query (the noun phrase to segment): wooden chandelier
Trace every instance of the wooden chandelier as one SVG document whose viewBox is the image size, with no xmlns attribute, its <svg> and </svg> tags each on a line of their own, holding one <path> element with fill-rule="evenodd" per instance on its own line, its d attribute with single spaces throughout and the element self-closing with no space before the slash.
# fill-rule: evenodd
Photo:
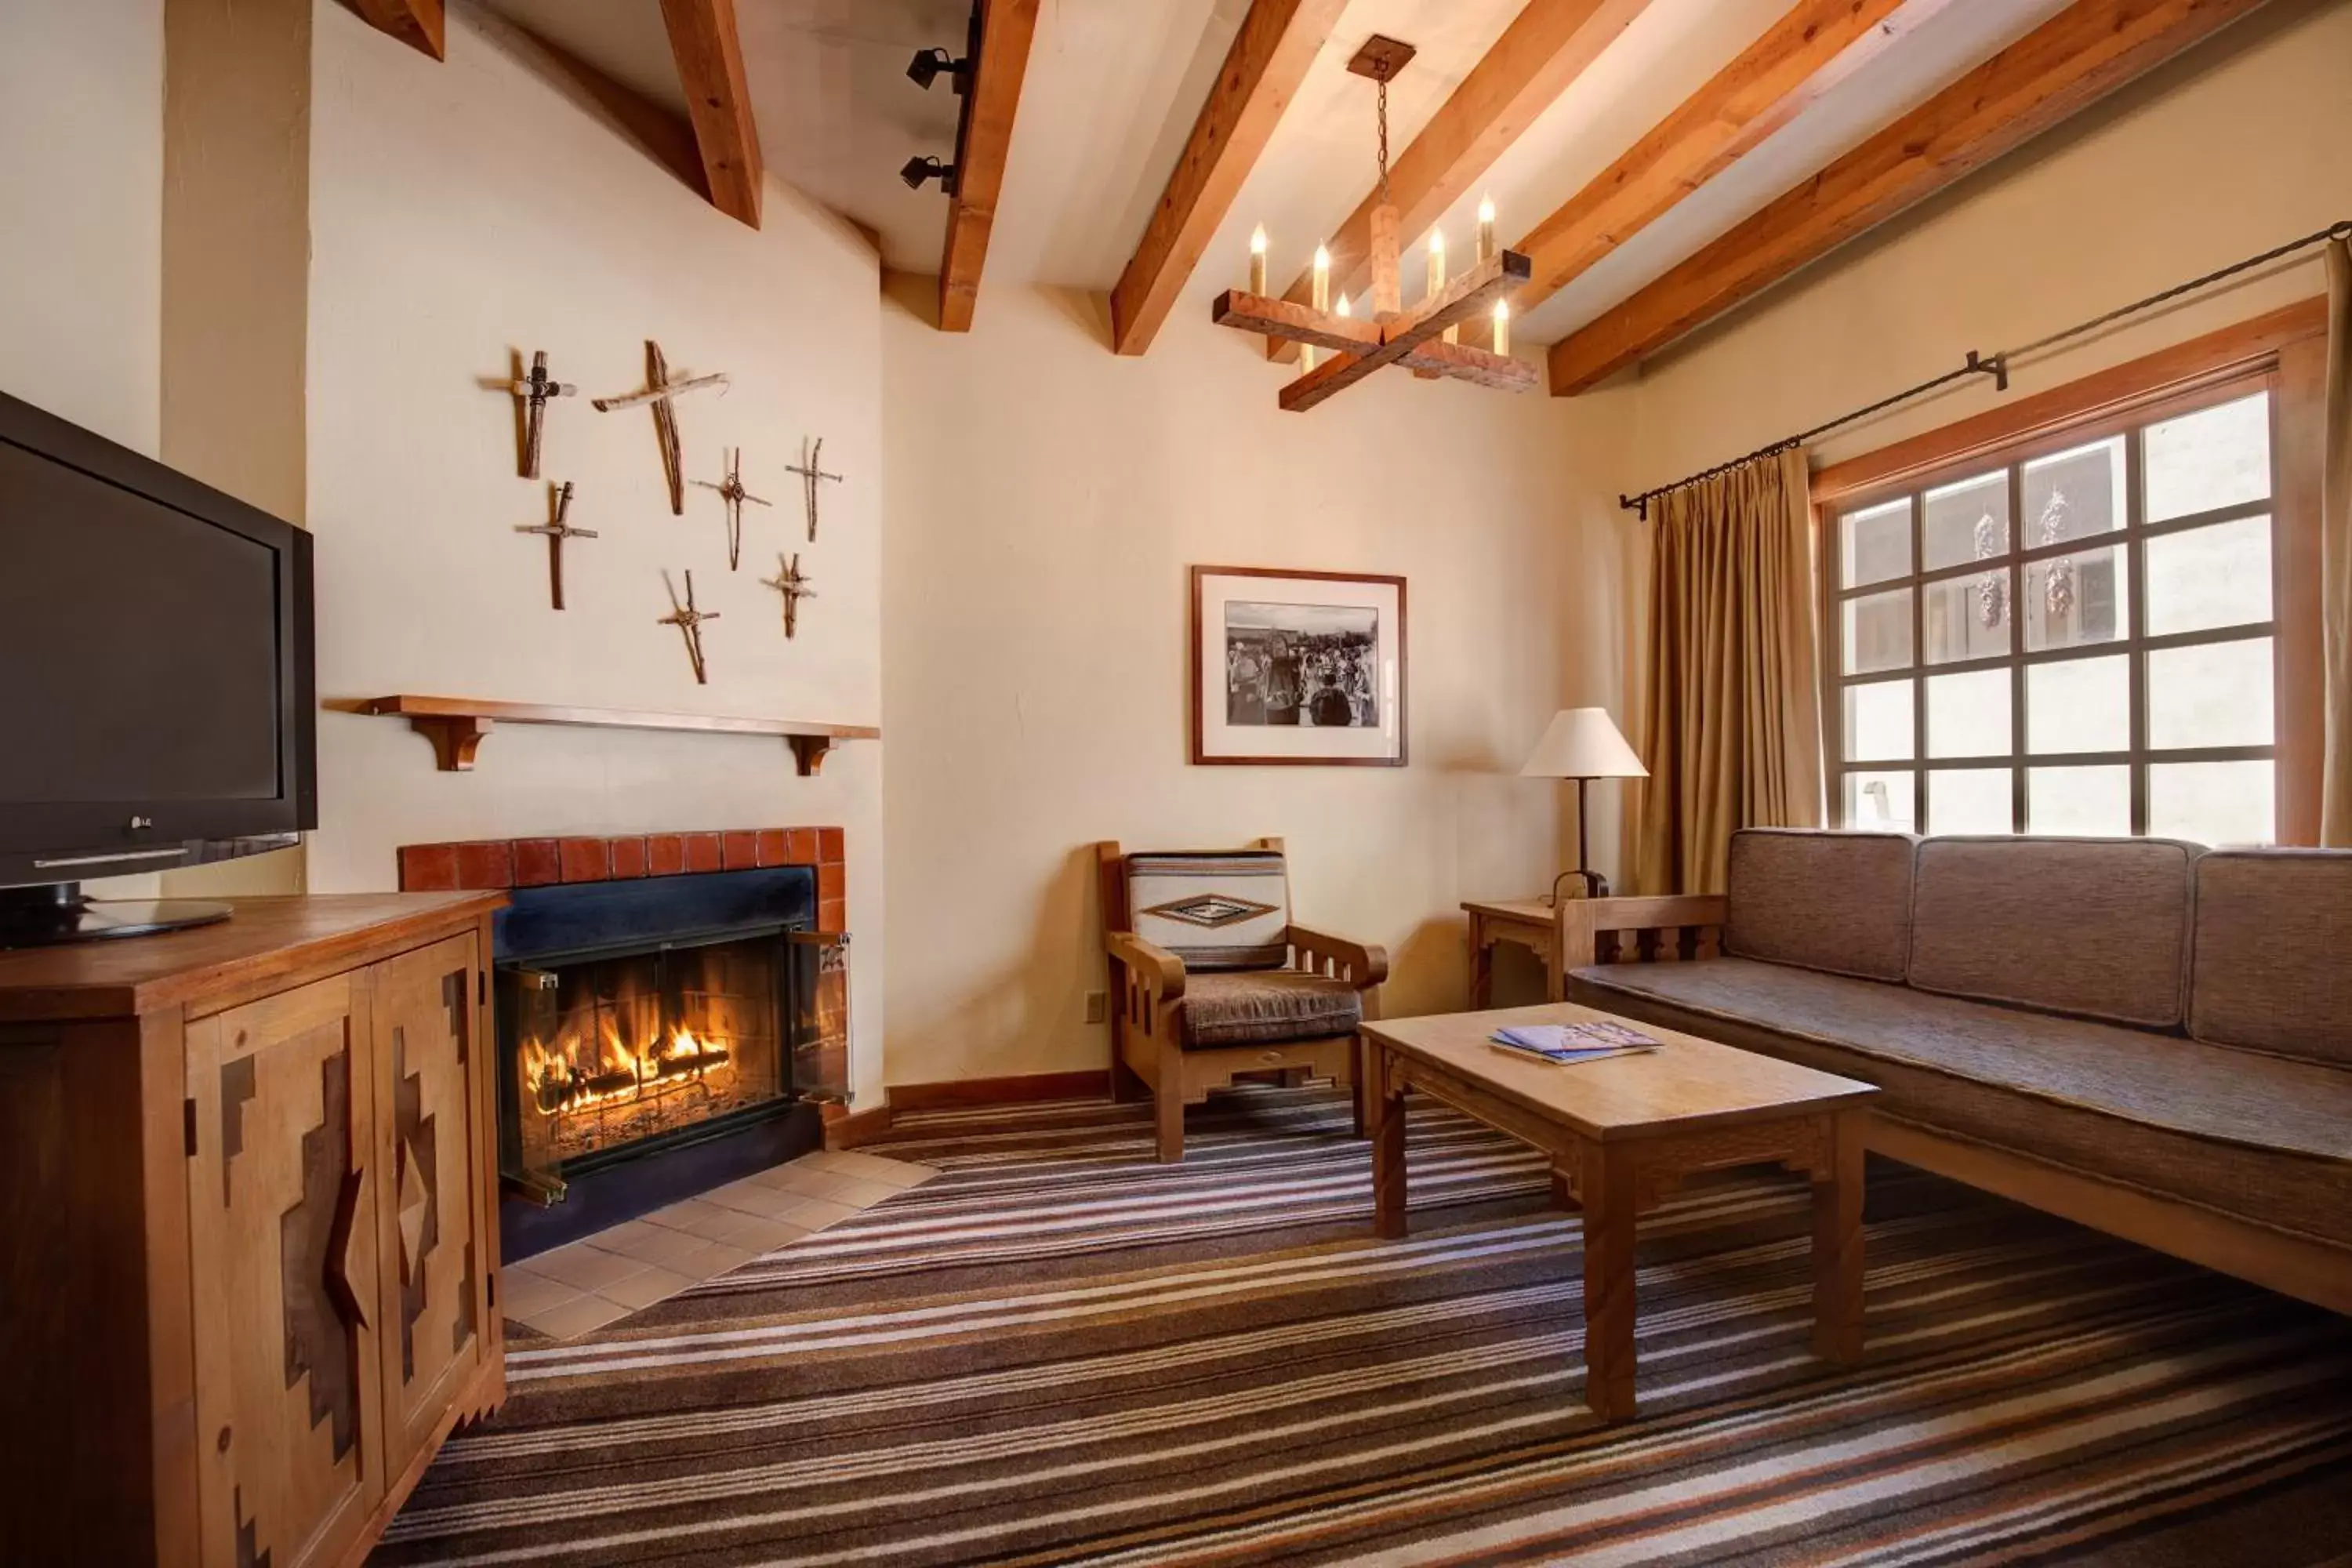
<svg viewBox="0 0 2352 1568">
<path fill-rule="evenodd" d="M 1308 409 L 1387 364 L 1398 363 L 1424 375 L 1450 377 L 1500 390 L 1525 392 L 1538 385 L 1538 367 L 1512 356 L 1442 340 L 1447 327 L 1490 312 L 1494 302 L 1507 298 L 1530 277 L 1528 257 L 1507 249 L 1488 258 L 1410 313 L 1401 312 L 1395 208 L 1383 205 L 1372 214 L 1371 315 L 1369 319 L 1338 316 L 1283 299 L 1234 290 L 1224 291 L 1214 301 L 1213 321 L 1222 325 L 1337 351 L 1334 357 L 1294 379 L 1279 392 L 1280 407 L 1293 412 Z"/>
<path fill-rule="evenodd" d="M 1424 378 L 1450 377 L 1500 390 L 1524 392 L 1537 386 L 1538 367 L 1515 357 L 1445 340 L 1449 327 L 1489 313 L 1529 279 L 1532 266 L 1527 255 L 1505 249 L 1486 258 L 1407 313 L 1402 308 L 1399 215 L 1388 197 L 1387 85 L 1413 52 L 1411 46 L 1374 36 L 1348 68 L 1378 82 L 1380 201 L 1370 213 L 1370 317 L 1358 319 L 1254 291 L 1226 290 L 1214 302 L 1213 319 L 1219 325 L 1334 351 L 1334 357 L 1307 371 L 1280 390 L 1280 407 L 1303 412 L 1388 364 L 1401 364 Z"/>
</svg>

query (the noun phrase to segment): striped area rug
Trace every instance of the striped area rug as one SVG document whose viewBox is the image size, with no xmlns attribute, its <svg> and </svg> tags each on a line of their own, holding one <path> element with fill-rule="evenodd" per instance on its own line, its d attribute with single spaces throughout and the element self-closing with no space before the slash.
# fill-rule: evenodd
<svg viewBox="0 0 2352 1568">
<path fill-rule="evenodd" d="M 1417 1100 L 1411 1115 L 1412 1236 L 1372 1240 L 1367 1145 L 1348 1137 L 1345 1100 L 1326 1091 L 1264 1089 L 1220 1099 L 1191 1120 L 1186 1164 L 1152 1164 L 1148 1109 L 1090 1103 L 907 1115 L 882 1152 L 941 1168 L 927 1185 L 578 1342 L 514 1344 L 509 1405 L 494 1423 L 448 1443 L 373 1559 L 378 1564 L 1540 1563 L 1926 1565 L 2095 1561 L 2149 1568 L 2312 1568 L 2352 1551 L 2352 1323 L 1895 1166 L 1874 1164 L 1867 1216 L 1869 1352 L 1863 1367 L 1835 1371 L 1809 1355 L 1809 1199 L 1801 1182 L 1751 1173 L 1688 1189 L 1643 1223 L 1639 1278 L 1640 1418 L 1605 1430 L 1581 1406 L 1579 1223 L 1549 1206 L 1541 1161 L 1496 1133 Z"/>
</svg>

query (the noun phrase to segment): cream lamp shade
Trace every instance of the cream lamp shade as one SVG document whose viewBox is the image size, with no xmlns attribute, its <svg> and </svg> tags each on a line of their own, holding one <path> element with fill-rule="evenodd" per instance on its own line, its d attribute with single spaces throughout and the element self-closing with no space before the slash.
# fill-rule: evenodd
<svg viewBox="0 0 2352 1568">
<path fill-rule="evenodd" d="M 1647 771 L 1603 708 L 1589 707 L 1560 710 L 1554 716 L 1521 771 L 1521 776 L 1570 779 L 1648 776 Z"/>
<path fill-rule="evenodd" d="M 1589 780 L 1600 778 L 1647 778 L 1648 772 L 1604 710 L 1596 706 L 1559 710 L 1548 726 L 1519 775 L 1575 780 L 1578 787 L 1578 868 L 1556 878 L 1549 902 L 1557 904 L 1559 884 L 1572 876 L 1580 879 L 1590 899 L 1609 897 L 1608 880 L 1590 867 L 1586 792 Z"/>
</svg>

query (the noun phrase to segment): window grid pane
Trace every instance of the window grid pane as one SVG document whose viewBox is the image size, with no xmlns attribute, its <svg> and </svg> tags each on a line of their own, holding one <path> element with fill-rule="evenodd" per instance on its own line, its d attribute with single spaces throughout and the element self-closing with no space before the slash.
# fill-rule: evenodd
<svg viewBox="0 0 2352 1568">
<path fill-rule="evenodd" d="M 2266 391 L 2134 426 L 2050 454 L 1969 472 L 1841 514 L 1827 576 L 1842 625 L 1832 796 L 1843 826 L 1942 833 L 2161 834 L 2213 843 L 2267 842 L 2275 830 L 2274 721 L 2272 710 L 2272 472 Z"/>
</svg>

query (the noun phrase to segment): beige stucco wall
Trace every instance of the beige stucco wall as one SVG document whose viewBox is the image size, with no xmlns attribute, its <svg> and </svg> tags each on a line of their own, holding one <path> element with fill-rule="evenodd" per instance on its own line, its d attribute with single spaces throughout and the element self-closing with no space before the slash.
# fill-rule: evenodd
<svg viewBox="0 0 2352 1568">
<path fill-rule="evenodd" d="M 163 82 L 163 0 L 80 0 L 73 5 L 10 4 L 0 17 L 0 389 L 152 457 L 158 451 Z"/>
<path fill-rule="evenodd" d="M 160 448 L 163 66 L 163 0 L 90 0 L 78 5 L 12 5 L 0 13 L 0 389 L 152 458 Z M 88 889 L 96 896 L 152 897 L 160 879 L 142 875 L 92 880 Z"/>
<path fill-rule="evenodd" d="M 2352 215 L 2352 0 L 2273 0 L 2271 5 L 2067 124 L 1830 258 L 1744 310 L 1688 338 L 1639 373 L 1633 482 L 1651 485 L 1750 449 L 1957 365 L 1970 348 L 1989 353 L 2036 338 Z M 2322 290 L 2325 282 L 2315 252 L 2259 279 L 2019 366 L 2013 392 L 2045 388 Z M 1815 456 L 1832 462 L 1976 412 L 1999 400 L 1978 381 L 1834 437 Z"/>
<path fill-rule="evenodd" d="M 2352 0 L 2274 0 L 2260 11 L 2035 142 L 1845 247 L 1738 311 L 1698 331 L 1613 384 L 1636 404 L 1626 489 L 1641 489 L 1724 460 L 1953 368 L 1973 349 L 1989 353 L 2033 340 L 2352 216 Z M 2316 252 L 2303 256 L 2179 305 L 2015 363 L 2011 397 L 2053 386 L 2325 290 Z M 1837 433 L 1813 449 L 1817 468 L 1949 423 L 2003 401 L 1986 380 L 1973 380 Z M 1648 557 L 1639 529 L 1618 592 L 1639 643 Z M 1626 694 L 1638 721 L 1642 696 Z"/>
<path fill-rule="evenodd" d="M 1142 360 L 1105 351 L 1097 300 L 992 280 L 972 335 L 943 338 L 877 287 L 872 255 L 854 233 L 772 181 L 763 232 L 725 220 L 546 69 L 525 42 L 462 7 L 440 67 L 316 0 L 306 173 L 306 233 L 304 363 L 232 366 L 302 397 L 301 446 L 246 454 L 319 535 L 321 695 L 414 690 L 883 721 L 889 748 L 849 746 L 805 782 L 772 742 L 504 729 L 469 776 L 434 773 L 425 742 L 395 722 L 321 718 L 322 826 L 309 858 L 320 890 L 390 886 L 396 844 L 425 838 L 836 821 L 850 831 L 862 1101 L 883 1084 L 1100 1067 L 1105 1037 L 1082 1014 L 1102 980 L 1088 846 L 1290 841 L 1300 917 L 1389 944 L 1395 1012 L 1458 1005 L 1462 898 L 1529 892 L 1559 867 L 1572 822 L 1558 786 L 1513 775 L 1551 710 L 1587 700 L 1626 709 L 1642 595 L 1642 533 L 1613 494 L 1741 451 L 1958 361 L 2028 338 L 2352 211 L 2352 0 L 2286 0 L 1594 395 L 1519 399 L 1384 376 L 1305 416 L 1276 409 L 1278 373 L 1188 300 Z M 221 344 L 167 319 L 163 0 L 10 8 L 0 63 L 0 142 L 56 153 L 0 162 L 0 385 L 149 452 L 170 433 L 170 359 L 210 375 Z M 1398 573 L 1410 579 L 1412 766 L 1402 770 L 1193 768 L 1186 763 L 1187 566 L 1202 562 Z M 546 474 L 580 484 L 576 520 L 604 533 L 570 548 L 572 611 L 546 610 L 543 546 L 510 530 L 543 515 L 542 491 L 516 477 L 503 377 L 509 349 L 549 348 L 559 374 L 599 392 L 635 385 L 647 335 L 681 368 L 729 370 L 734 389 L 680 405 L 690 472 L 715 476 L 720 445 L 743 443 L 751 486 L 782 504 L 752 514 L 745 572 L 725 572 L 716 501 L 696 490 L 687 520 L 667 515 L 646 417 L 558 405 Z M 2020 390 L 2053 384 L 2315 290 L 2316 269 L 2305 264 L 2019 371 Z M 712 685 L 695 688 L 663 611 L 659 571 L 694 564 L 710 626 Z M 821 542 L 806 544 L 785 462 L 815 433 L 848 484 L 828 489 Z M 1974 385 L 1838 438 L 1829 461 L 1989 405 Z M 821 593 L 788 646 L 764 587 L 776 545 L 800 548 Z M 185 465 L 237 456 L 189 402 Z M 1597 792 L 1596 846 L 1614 843 L 1617 789 Z"/>
<path fill-rule="evenodd" d="M 1275 393 L 1289 371 L 1265 363 L 1257 342 L 1210 325 L 1206 307 L 1180 309 L 1143 359 L 1108 353 L 1094 301 L 1084 296 L 992 285 L 970 338 L 942 337 L 919 319 L 929 279 L 914 280 L 884 315 L 887 529 L 884 672 L 893 763 L 888 788 L 890 1079 L 901 1083 L 1102 1068 L 1105 1030 L 1084 1023 L 1085 994 L 1104 985 L 1091 845 L 1214 848 L 1272 834 L 1287 839 L 1299 918 L 1390 947 L 1391 1012 L 1455 1007 L 1462 997 L 1461 899 L 1527 894 L 1553 873 L 1562 786 L 1514 776 L 1541 727 L 1564 701 L 1606 698 L 1613 610 L 1582 582 L 1586 527 L 1615 529 L 1591 502 L 1617 456 L 1609 399 L 1575 408 L 1385 373 L 1307 415 L 1279 412 Z M 1398 574 L 1408 579 L 1410 767 L 1195 767 L 1187 763 L 1189 567 L 1199 563 Z"/>
<path fill-rule="evenodd" d="M 730 220 L 621 135 L 520 37 L 469 9 L 452 9 L 446 64 L 394 44 L 331 0 L 319 0 L 312 108 L 307 512 L 317 543 L 319 689 L 327 700 L 406 691 L 627 708 L 870 722 L 881 720 L 879 305 L 875 257 L 855 231 L 771 181 L 759 232 Z M 436 773 L 428 742 L 398 721 L 328 712 L 320 721 L 320 827 L 310 846 L 311 889 L 321 891 L 392 887 L 397 845 L 431 839 L 840 824 L 849 843 L 849 923 L 860 941 L 853 999 L 861 1103 L 881 1084 L 883 905 L 882 747 L 868 742 L 836 749 L 817 779 L 801 779 L 780 740 L 509 726 L 488 738 L 472 773 Z M 747 508 L 741 570 L 728 571 L 722 505 L 709 489 L 688 489 L 686 516 L 671 516 L 648 410 L 595 413 L 587 399 L 641 386 L 646 337 L 663 344 L 675 374 L 726 371 L 731 384 L 677 403 L 688 477 L 718 479 L 724 447 L 741 446 L 746 484 L 776 505 Z M 601 533 L 565 547 L 567 611 L 550 609 L 546 542 L 513 530 L 548 518 L 547 483 L 519 478 L 508 355 L 545 348 L 555 374 L 583 388 L 549 414 L 542 480 L 577 484 L 571 521 Z M 662 583 L 692 567 L 702 609 L 711 683 L 696 686 Z M 848 480 L 826 489 L 819 541 L 806 541 L 794 462 L 803 437 L 824 437 L 824 465 Z M 818 591 L 787 643 L 772 590 L 779 550 L 797 550 Z"/>
</svg>

